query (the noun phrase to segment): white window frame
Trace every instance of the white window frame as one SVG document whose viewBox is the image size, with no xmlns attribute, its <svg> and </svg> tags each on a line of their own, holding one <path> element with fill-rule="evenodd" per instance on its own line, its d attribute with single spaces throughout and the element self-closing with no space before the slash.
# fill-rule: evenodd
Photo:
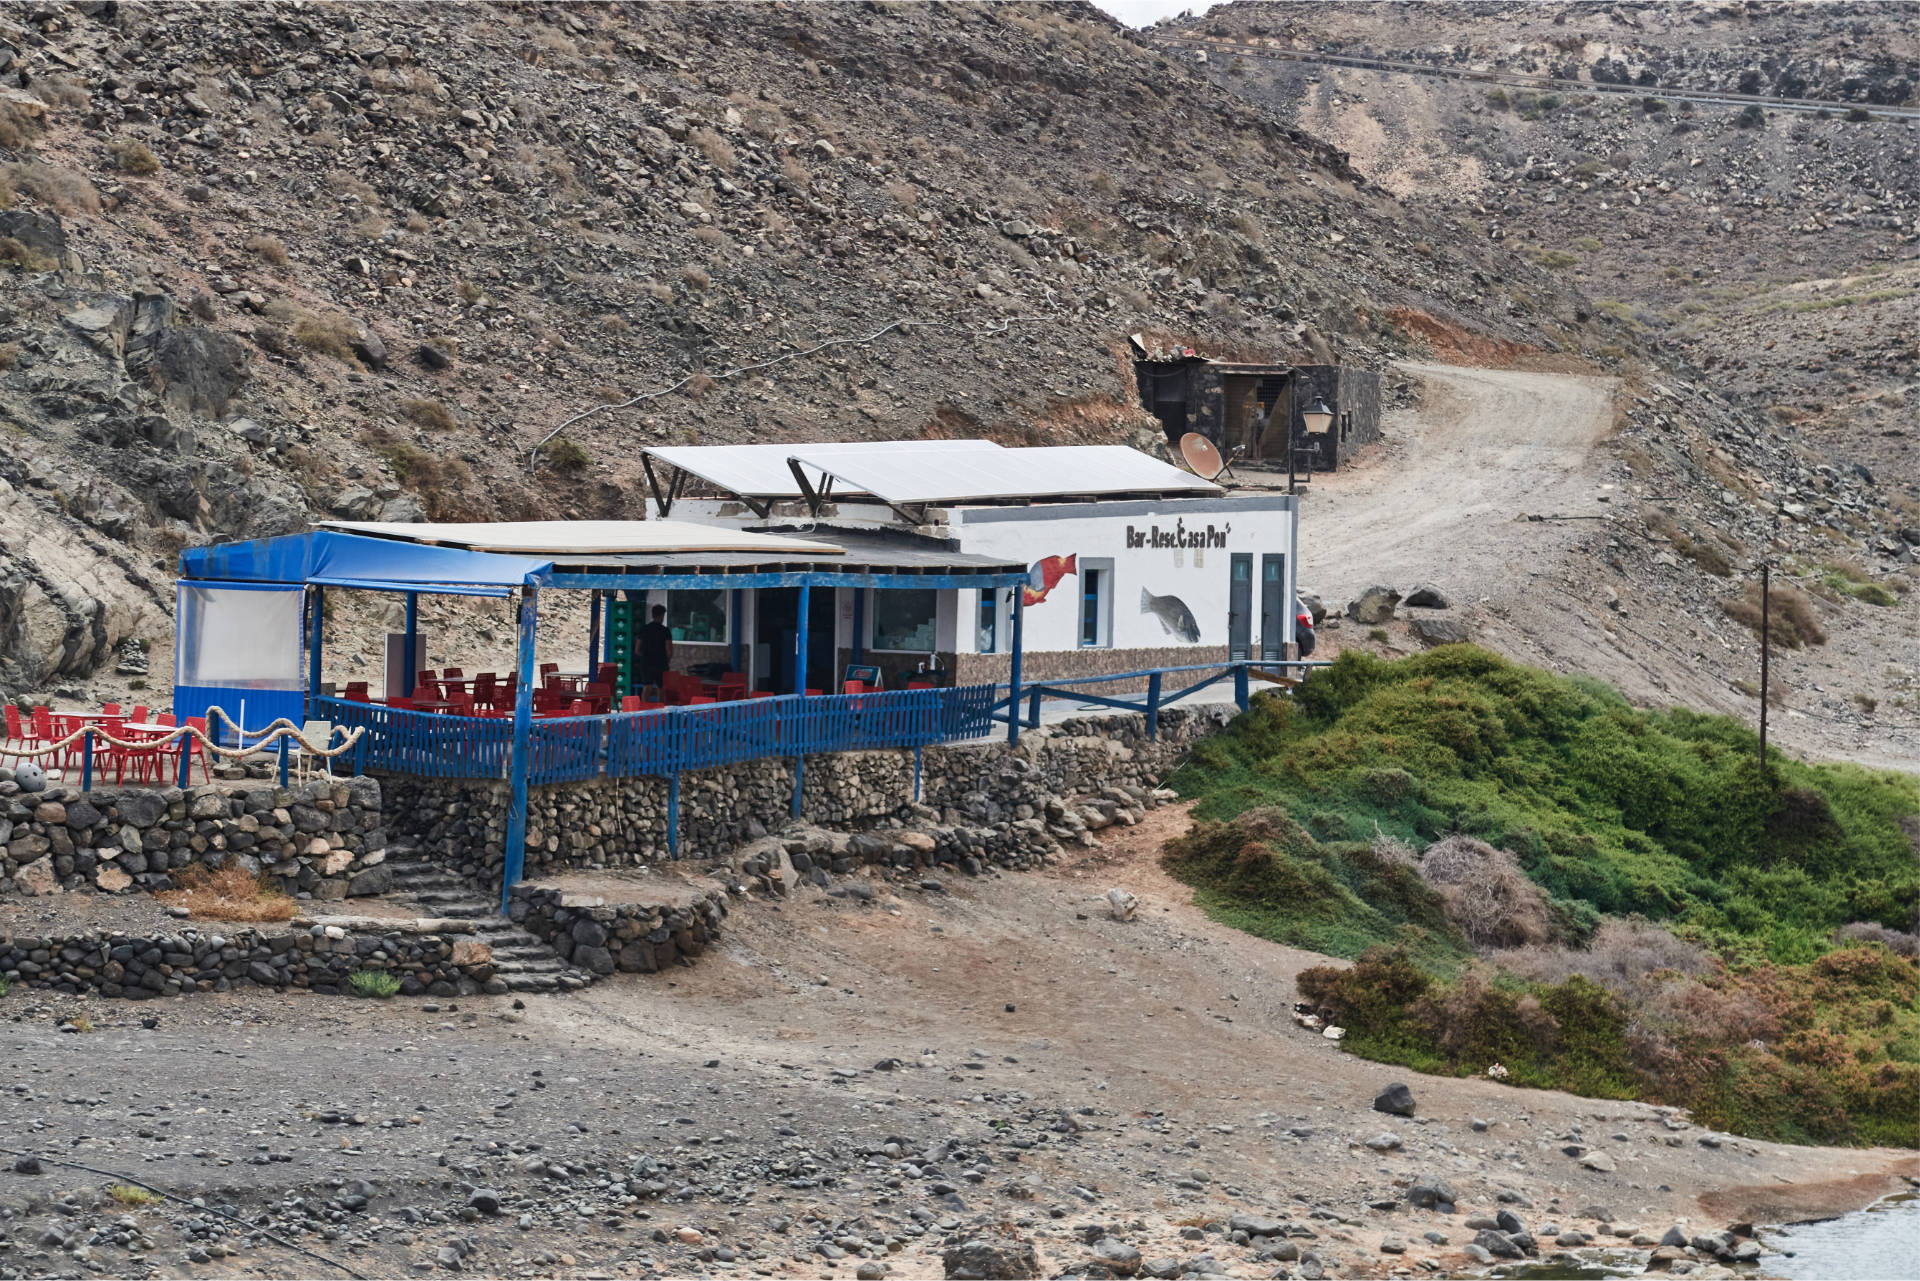
<svg viewBox="0 0 1920 1281">
<path fill-rule="evenodd" d="M 1079 581 L 1074 628 L 1077 649 L 1109 649 L 1113 647 L 1113 615 L 1116 592 L 1114 576 L 1115 561 L 1111 558 L 1090 558 L 1081 555 L 1076 562 Z M 1096 639 L 1090 642 L 1085 639 L 1085 614 L 1087 598 L 1087 588 L 1090 583 L 1102 584 L 1097 598 Z"/>
<path fill-rule="evenodd" d="M 983 588 L 978 590 L 972 617 L 972 634 L 976 654 L 1003 654 L 1011 652 L 1011 611 L 1012 591 L 1005 588 Z M 992 648 L 979 649 L 981 615 L 985 604 L 990 601 L 994 604 L 994 631 Z"/>
</svg>

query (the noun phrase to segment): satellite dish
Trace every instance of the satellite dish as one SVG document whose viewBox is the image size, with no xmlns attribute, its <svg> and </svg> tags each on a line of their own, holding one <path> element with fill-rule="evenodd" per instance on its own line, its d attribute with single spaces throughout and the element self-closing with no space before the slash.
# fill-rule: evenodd
<svg viewBox="0 0 1920 1281">
<path fill-rule="evenodd" d="M 1229 462 L 1223 459 L 1215 444 L 1202 434 L 1189 432 L 1180 439 L 1178 447 L 1182 458 L 1189 470 L 1210 481 L 1215 480 L 1229 468 Z"/>
</svg>

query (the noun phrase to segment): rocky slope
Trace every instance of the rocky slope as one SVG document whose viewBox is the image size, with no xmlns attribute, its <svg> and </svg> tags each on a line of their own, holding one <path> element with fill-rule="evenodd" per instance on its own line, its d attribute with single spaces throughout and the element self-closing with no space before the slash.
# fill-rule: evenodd
<svg viewBox="0 0 1920 1281">
<path fill-rule="evenodd" d="M 1598 323 L 1560 274 L 1408 208 L 1355 173 L 1337 153 L 1083 7 L 167 5 L 80 3 L 15 8 L 0 18 L 0 146 L 11 203 L 0 245 L 0 410 L 16 428 L 1 443 L 0 684 L 10 698 L 84 680 L 129 640 L 164 642 L 176 550 L 207 538 L 285 532 L 311 517 L 638 514 L 637 447 L 650 442 L 987 433 L 1014 440 L 1125 439 L 1142 425 L 1120 355 L 1129 331 L 1183 338 L 1213 350 L 1380 357 L 1414 345 L 1388 312 L 1429 314 L 1547 350 L 1586 346 Z M 729 369 L 877 329 L 907 319 L 881 338 L 727 379 Z M 528 452 L 564 421 L 597 405 L 537 459 Z"/>
<path fill-rule="evenodd" d="M 1920 397 L 1920 147 L 1920 123 L 1881 117 L 1854 120 L 1840 102 L 1911 102 L 1912 6 L 1524 6 L 1441 3 L 1401 9 L 1239 3 L 1162 31 L 1412 62 L 1606 79 L 1611 59 L 1654 70 L 1643 98 L 1560 93 L 1222 53 L 1202 64 L 1217 81 L 1344 148 L 1356 168 L 1432 218 L 1455 218 L 1481 237 L 1512 246 L 1577 289 L 1613 336 L 1591 350 L 1629 386 L 1609 448 L 1634 519 L 1594 556 L 1599 577 L 1624 574 L 1658 635 L 1710 633 L 1747 569 L 1768 554 L 1790 582 L 1819 599 L 1832 644 L 1792 660 L 1807 712 L 1851 733 L 1873 719 L 1913 724 L 1920 699 L 1913 662 L 1920 610 L 1910 591 L 1920 533 L 1920 440 L 1912 416 Z M 1660 91 L 1740 89 L 1834 95 L 1834 112 L 1746 111 L 1659 98 Z M 1791 58 L 1804 84 L 1779 81 Z"/>
</svg>

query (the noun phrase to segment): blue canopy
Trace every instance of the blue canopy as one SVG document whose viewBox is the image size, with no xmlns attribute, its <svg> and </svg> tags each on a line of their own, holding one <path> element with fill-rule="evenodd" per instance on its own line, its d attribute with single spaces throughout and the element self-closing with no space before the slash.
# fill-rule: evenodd
<svg viewBox="0 0 1920 1281">
<path fill-rule="evenodd" d="M 532 556 L 475 551 L 319 530 L 302 534 L 189 549 L 181 555 L 181 575 L 184 579 L 238 583 L 314 584 L 375 590 L 499 596 L 550 570 L 553 561 Z"/>
</svg>

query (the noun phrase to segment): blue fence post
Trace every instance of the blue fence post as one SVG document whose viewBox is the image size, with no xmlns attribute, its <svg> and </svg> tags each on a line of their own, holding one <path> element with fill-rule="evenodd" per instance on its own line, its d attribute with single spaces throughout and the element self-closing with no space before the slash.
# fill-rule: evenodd
<svg viewBox="0 0 1920 1281">
<path fill-rule="evenodd" d="M 1009 676 L 1008 727 L 1008 741 L 1010 745 L 1017 745 L 1019 734 L 1019 703 L 1021 695 L 1021 685 L 1023 641 L 1024 588 L 1016 588 L 1013 594 L 1012 623 L 1012 645 Z"/>
<path fill-rule="evenodd" d="M 532 700 L 535 669 L 535 646 L 538 589 L 529 583 L 522 591 L 518 622 L 517 678 L 510 774 L 512 793 L 507 828 L 501 894 L 501 912 L 506 913 L 511 887 L 520 879 L 524 864 L 531 738 Z"/>
<path fill-rule="evenodd" d="M 191 759 L 196 743 L 191 728 L 183 729 L 178 739 L 179 755 L 178 785 L 183 791 L 189 786 L 190 780 Z"/>
<path fill-rule="evenodd" d="M 669 779 L 667 810 L 667 845 L 670 858 L 678 860 L 679 840 L 679 807 L 681 776 L 677 770 Z"/>
<path fill-rule="evenodd" d="M 320 684 L 322 665 L 322 648 L 324 632 L 325 587 L 315 586 L 312 591 L 310 618 L 309 665 L 307 700 L 310 715 L 320 694 Z"/>
<path fill-rule="evenodd" d="M 1032 727 L 1038 728 L 1040 721 L 1042 696 L 1044 687 L 1035 686 L 1029 696 L 1029 720 Z"/>
<path fill-rule="evenodd" d="M 356 744 L 354 762 L 354 771 L 356 775 L 364 776 L 366 772 L 366 761 L 371 733 L 369 728 L 363 726 L 361 734 Z"/>
<path fill-rule="evenodd" d="M 1249 663 L 1242 662 L 1236 665 L 1234 671 L 1234 696 L 1239 710 L 1246 711 L 1249 705 Z"/>
<path fill-rule="evenodd" d="M 90 791 L 92 787 L 93 757 L 93 737 L 92 726 L 82 728 L 82 777 L 81 786 L 83 791 Z"/>
<path fill-rule="evenodd" d="M 286 788 L 289 783 L 289 756 L 288 737 L 283 733 L 277 742 L 278 764 L 278 780 L 280 788 Z"/>
<path fill-rule="evenodd" d="M 1162 673 L 1156 671 L 1149 676 L 1148 686 L 1148 704 L 1146 716 L 1147 733 L 1150 740 L 1157 739 L 1157 733 L 1162 683 Z"/>
<path fill-rule="evenodd" d="M 414 688 L 419 666 L 418 643 L 418 592 L 406 592 L 405 597 L 405 622 L 403 652 L 403 662 L 405 669 L 400 687 L 403 695 L 410 694 Z"/>
</svg>

